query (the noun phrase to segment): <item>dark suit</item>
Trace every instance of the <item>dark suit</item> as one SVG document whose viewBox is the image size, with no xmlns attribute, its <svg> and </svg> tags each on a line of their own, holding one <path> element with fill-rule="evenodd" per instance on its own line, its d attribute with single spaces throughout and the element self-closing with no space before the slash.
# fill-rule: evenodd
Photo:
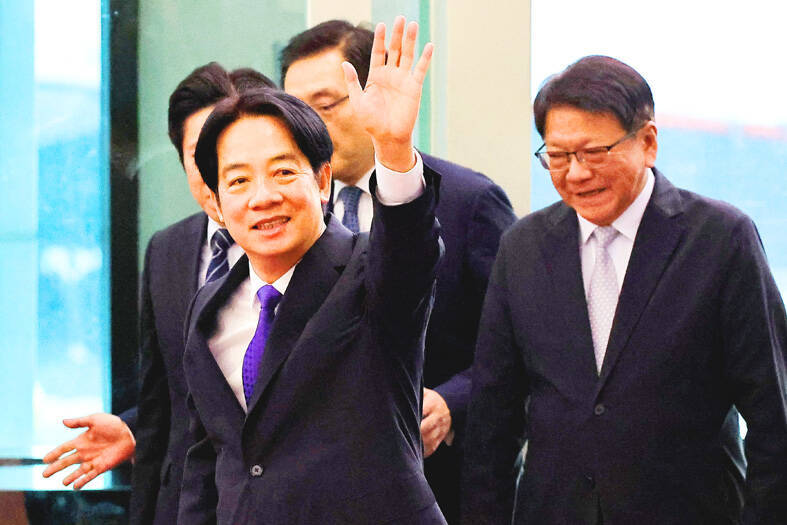
<svg viewBox="0 0 787 525">
<path fill-rule="evenodd" d="M 770 273 L 754 224 L 735 208 L 674 187 L 657 172 L 655 187 L 640 224 L 623 284 L 600 377 L 596 371 L 579 255 L 579 230 L 576 213 L 561 202 L 523 218 L 504 236 L 487 291 L 476 358 L 467 434 L 467 453 L 463 483 L 463 521 L 468 524 L 509 523 L 515 498 L 515 523 L 581 524 L 602 521 L 606 524 L 712 524 L 739 523 L 741 504 L 727 493 L 726 470 L 730 459 L 719 445 L 719 432 L 733 402 L 748 422 L 745 523 L 787 523 L 787 321 L 783 303 Z M 516 495 L 512 468 L 525 428 L 529 438 L 524 470 Z"/>
<path fill-rule="evenodd" d="M 243 257 L 227 277 L 206 285 L 196 296 L 187 324 L 189 328 L 184 359 L 195 444 L 188 450 L 178 523 L 333 524 L 417 524 L 445 523 L 423 475 L 420 430 L 424 331 L 431 306 L 431 294 L 441 248 L 433 212 L 437 189 L 432 182 L 420 198 L 401 206 L 385 207 L 377 203 L 371 235 L 353 235 L 329 215 L 327 229 L 299 262 L 278 308 L 246 415 L 242 410 L 208 347 L 218 312 L 248 275 L 248 261 Z M 438 178 L 426 168 L 426 181 Z"/>
<path fill-rule="evenodd" d="M 151 239 L 146 252 L 141 289 L 140 352 L 140 392 L 138 420 L 134 432 L 136 439 L 135 461 L 132 473 L 131 523 L 147 524 L 152 523 L 171 525 L 176 519 L 183 467 L 188 441 L 188 413 L 186 409 L 187 388 L 182 370 L 182 359 L 184 346 L 183 327 L 190 303 L 197 289 L 201 251 L 205 241 L 208 216 L 199 212 L 156 233 Z"/>
<path fill-rule="evenodd" d="M 441 445 L 433 455 L 424 461 L 427 479 L 448 522 L 458 522 L 461 463 L 461 441 L 471 384 L 469 368 L 473 360 L 479 318 L 490 271 L 497 251 L 501 235 L 516 219 L 507 196 L 501 188 L 484 175 L 453 163 L 422 153 L 423 163 L 441 174 L 440 199 L 435 212 L 441 227 L 441 237 L 445 246 L 445 253 L 438 272 L 434 306 L 427 332 L 424 377 L 425 386 L 436 391 L 444 398 L 451 413 L 456 439 L 452 446 Z"/>
</svg>

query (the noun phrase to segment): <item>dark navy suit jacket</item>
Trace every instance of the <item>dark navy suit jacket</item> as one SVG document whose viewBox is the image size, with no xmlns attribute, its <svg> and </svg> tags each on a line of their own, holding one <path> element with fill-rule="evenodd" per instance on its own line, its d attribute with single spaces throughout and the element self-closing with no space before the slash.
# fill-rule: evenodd
<svg viewBox="0 0 787 525">
<path fill-rule="evenodd" d="M 433 284 L 441 250 L 434 210 L 437 177 L 426 168 L 427 187 L 422 197 L 401 206 L 385 207 L 377 202 L 371 234 L 353 235 L 330 215 L 326 230 L 298 263 L 287 290 L 278 307 L 247 414 L 241 408 L 207 345 L 219 310 L 248 275 L 248 263 L 244 257 L 226 277 L 202 287 L 189 314 L 184 369 L 190 391 L 191 427 L 195 439 L 186 459 L 178 523 L 333 524 L 409 524 L 445 523 L 423 474 L 420 430 L 424 334 L 431 306 Z"/>
<path fill-rule="evenodd" d="M 188 440 L 188 413 L 186 409 L 187 388 L 182 369 L 184 344 L 183 327 L 190 303 L 197 290 L 201 250 L 206 237 L 207 215 L 199 212 L 156 233 L 151 239 L 146 252 L 141 289 L 140 342 L 140 395 L 137 420 L 134 430 L 136 441 L 135 460 L 132 472 L 132 497 L 130 507 L 130 520 L 132 524 L 147 524 L 152 523 L 170 525 L 176 521 L 182 473 Z"/>
<path fill-rule="evenodd" d="M 749 218 L 731 206 L 676 188 L 656 171 L 655 189 L 640 224 L 623 284 L 600 377 L 596 371 L 578 248 L 579 229 L 575 212 L 561 202 L 523 218 L 504 235 L 490 281 L 481 322 L 468 419 L 463 497 L 463 522 L 472 525 L 510 523 L 514 504 L 514 523 L 596 523 L 613 524 L 786 523 L 787 517 L 787 322 L 784 305 L 769 270 L 756 229 Z M 726 473 L 732 457 L 720 443 L 720 430 L 733 403 L 747 421 L 746 453 L 748 461 L 745 507 L 730 492 Z M 529 439 L 524 471 L 515 494 L 514 465 L 525 431 Z"/>
<path fill-rule="evenodd" d="M 438 392 L 445 400 L 451 413 L 456 438 L 452 447 L 441 445 L 435 453 L 424 461 L 427 479 L 449 523 L 457 523 L 459 508 L 459 484 L 461 468 L 461 448 L 466 410 L 470 395 L 471 379 L 469 368 L 473 360 L 479 318 L 489 276 L 502 234 L 516 219 L 508 198 L 503 190 L 483 174 L 444 160 L 421 153 L 424 164 L 441 174 L 440 198 L 435 213 L 440 224 L 445 253 L 437 277 L 434 306 L 427 332 L 424 377 L 425 386 Z"/>
</svg>

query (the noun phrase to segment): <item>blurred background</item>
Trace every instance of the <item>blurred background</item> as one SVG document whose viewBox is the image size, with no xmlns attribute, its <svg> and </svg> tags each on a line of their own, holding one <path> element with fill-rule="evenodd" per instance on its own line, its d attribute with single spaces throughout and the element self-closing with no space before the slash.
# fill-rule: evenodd
<svg viewBox="0 0 787 525">
<path fill-rule="evenodd" d="M 180 80 L 196 67 L 215 59 L 229 69 L 249 65 L 279 82 L 278 54 L 291 36 L 326 19 L 339 18 L 370 25 L 402 14 L 421 23 L 421 44 L 432 40 L 437 47 L 424 95 L 415 141 L 421 149 L 486 173 L 506 190 L 520 216 L 558 200 L 547 173 L 531 155 L 542 143 L 532 124 L 531 101 L 544 80 L 584 55 L 605 54 L 624 60 L 645 76 L 654 92 L 660 146 L 658 166 L 676 185 L 733 203 L 755 219 L 780 290 L 787 291 L 787 193 L 783 171 L 787 163 L 787 105 L 783 101 L 787 71 L 772 59 L 787 47 L 781 23 L 787 16 L 787 5 L 761 0 L 747 2 L 664 2 L 504 0 L 486 4 L 465 0 L 70 0 L 3 0 L 0 4 L 0 329 L 5 344 L 0 356 L 0 508 L 9 509 L 3 523 L 124 523 L 128 496 L 128 469 L 96 479 L 79 498 L 61 487 L 62 475 L 44 481 L 39 458 L 54 446 L 76 434 L 62 426 L 61 419 L 101 411 L 119 412 L 136 402 L 137 282 L 146 243 L 155 231 L 197 210 L 167 131 L 167 98 Z"/>
</svg>

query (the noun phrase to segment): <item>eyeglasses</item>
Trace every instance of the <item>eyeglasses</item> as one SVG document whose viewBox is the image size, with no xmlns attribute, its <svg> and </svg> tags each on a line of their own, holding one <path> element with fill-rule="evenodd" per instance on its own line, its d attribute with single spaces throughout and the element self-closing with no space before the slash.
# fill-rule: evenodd
<svg viewBox="0 0 787 525">
<path fill-rule="evenodd" d="M 573 154 L 578 162 L 590 168 L 599 167 L 603 165 L 608 159 L 608 155 L 611 149 L 625 141 L 635 136 L 639 130 L 635 130 L 610 145 L 590 148 L 586 148 L 571 152 L 559 151 L 541 151 L 547 146 L 544 144 L 534 153 L 543 167 L 551 172 L 558 172 L 568 171 L 570 164 L 570 156 Z"/>
</svg>

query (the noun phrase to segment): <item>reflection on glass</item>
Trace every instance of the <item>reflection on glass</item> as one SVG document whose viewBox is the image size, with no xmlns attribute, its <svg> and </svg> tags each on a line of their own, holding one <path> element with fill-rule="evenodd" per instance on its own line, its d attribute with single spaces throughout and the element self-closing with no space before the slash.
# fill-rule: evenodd
<svg viewBox="0 0 787 525">
<path fill-rule="evenodd" d="M 55 0 L 37 0 L 33 2 L 2 2 L 0 20 L 14 20 L 14 33 L 6 40 L 7 21 L 2 25 L 0 84 L 25 95 L 21 99 L 3 91 L 2 112 L 13 116 L 0 120 L 3 138 L 11 133 L 26 137 L 29 146 L 2 150 L 3 168 L 11 166 L 10 187 L 3 190 L 13 195 L 13 201 L 0 209 L 0 223 L 4 224 L 0 240 L 0 250 L 11 255 L 12 262 L 3 263 L 2 313 L 0 329 L 15 345 L 0 363 L 12 378 L 10 392 L 3 391 L 3 400 L 11 400 L 15 417 L 0 419 L 0 454 L 4 457 L 40 457 L 45 451 L 76 434 L 64 428 L 61 419 L 109 409 L 109 291 L 108 182 L 105 139 L 107 133 L 101 85 L 102 7 L 99 0 L 66 3 Z M 14 53 L 15 67 L 7 67 L 10 54 Z"/>
</svg>

